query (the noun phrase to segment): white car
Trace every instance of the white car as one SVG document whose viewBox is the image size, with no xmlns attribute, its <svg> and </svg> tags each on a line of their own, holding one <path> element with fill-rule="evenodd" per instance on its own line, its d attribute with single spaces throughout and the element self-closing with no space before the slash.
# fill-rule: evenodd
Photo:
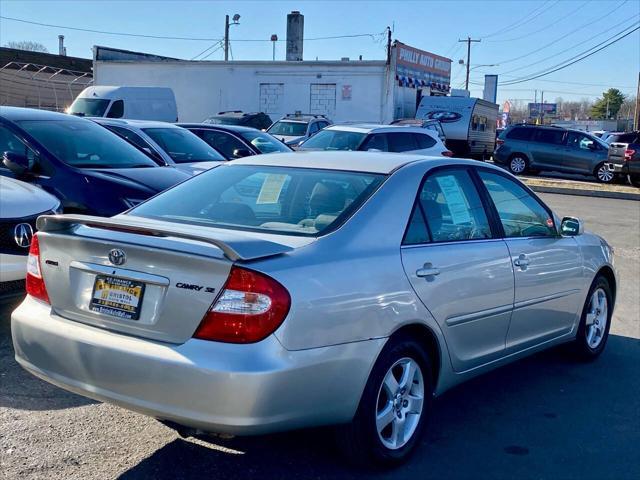
<svg viewBox="0 0 640 480">
<path fill-rule="evenodd" d="M 26 274 L 27 255 L 35 229 L 35 223 L 38 216 L 43 214 L 60 213 L 60 203 L 57 198 L 30 184 L 0 175 L 0 301 L 23 293 Z"/>
<path fill-rule="evenodd" d="M 351 124 L 347 125 L 333 125 L 326 128 L 303 143 L 299 148 L 300 150 L 355 151 L 368 151 L 413 153 L 432 156 L 445 156 L 450 157 L 454 154 L 446 148 L 438 136 L 437 132 L 417 126 L 370 124 Z"/>
<path fill-rule="evenodd" d="M 323 115 L 295 113 L 297 114 L 289 114 L 277 121 L 267 129 L 267 133 L 272 135 L 294 149 L 326 127 L 333 123 Z"/>
</svg>

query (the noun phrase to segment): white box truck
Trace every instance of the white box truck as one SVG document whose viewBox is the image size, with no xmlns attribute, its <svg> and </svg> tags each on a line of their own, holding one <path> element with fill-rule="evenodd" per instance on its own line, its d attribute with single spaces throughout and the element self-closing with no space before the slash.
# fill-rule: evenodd
<svg viewBox="0 0 640 480">
<path fill-rule="evenodd" d="M 455 156 L 482 159 L 488 159 L 494 151 L 496 136 L 496 124 L 499 109 L 498 105 L 478 98 L 439 96 L 423 96 L 417 109 L 416 118 L 426 120 L 430 119 L 439 120 L 446 136 L 446 146 L 453 152 Z"/>
<path fill-rule="evenodd" d="M 67 110 L 67 113 L 81 116 L 92 117 L 121 118 L 139 120 L 149 120 L 171 122 L 178 122 L 177 106 L 173 90 L 167 87 L 102 86 L 92 86 L 84 89 L 78 96 Z"/>
</svg>

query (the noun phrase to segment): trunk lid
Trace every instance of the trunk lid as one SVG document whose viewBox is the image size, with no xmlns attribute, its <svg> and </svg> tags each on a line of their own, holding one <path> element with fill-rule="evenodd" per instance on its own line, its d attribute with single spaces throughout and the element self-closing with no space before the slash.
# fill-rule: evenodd
<svg viewBox="0 0 640 480">
<path fill-rule="evenodd" d="M 608 155 L 608 161 L 620 164 L 624 163 L 625 159 L 625 151 L 627 150 L 629 143 L 614 142 L 609 146 Z"/>
<path fill-rule="evenodd" d="M 224 286 L 233 263 L 281 254 L 292 250 L 291 246 L 226 230 L 184 225 L 125 215 L 112 218 L 105 218 L 76 215 L 44 216 L 38 219 L 41 269 L 53 311 L 64 318 L 127 334 L 173 343 L 182 343 L 191 338 L 211 304 Z"/>
</svg>

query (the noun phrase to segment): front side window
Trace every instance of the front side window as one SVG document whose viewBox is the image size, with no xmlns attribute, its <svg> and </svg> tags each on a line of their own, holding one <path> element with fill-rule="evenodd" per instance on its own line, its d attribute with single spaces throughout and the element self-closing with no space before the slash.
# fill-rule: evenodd
<svg viewBox="0 0 640 480">
<path fill-rule="evenodd" d="M 358 150 L 358 148 L 366 136 L 365 133 L 332 129 L 321 131 L 303 143 L 300 149 L 304 150 L 308 150 L 349 151 L 353 151 Z"/>
<path fill-rule="evenodd" d="M 227 159 L 231 159 L 235 158 L 233 151 L 247 148 L 243 143 L 232 135 L 225 132 L 214 130 L 200 130 L 198 133 L 201 138 L 208 144 L 224 155 Z"/>
<path fill-rule="evenodd" d="M 481 200 L 477 191 L 467 171 L 457 169 L 441 171 L 430 175 L 424 183 L 421 190 L 410 222 L 405 235 L 405 244 L 418 243 L 425 243 L 420 240 L 426 238 L 431 242 L 444 242 L 487 239 L 492 237 L 490 225 Z"/>
<path fill-rule="evenodd" d="M 549 212 L 530 194 L 522 187 L 515 182 L 501 175 L 480 170 L 479 174 L 495 206 L 504 230 L 505 236 L 510 238 L 519 237 L 556 236 L 556 232 L 553 219 Z"/>
<path fill-rule="evenodd" d="M 281 152 L 280 153 L 292 152 L 290 148 L 272 136 L 263 132 L 257 131 L 246 131 L 240 133 L 244 140 L 252 144 L 259 152 L 264 154 Z"/>
<path fill-rule="evenodd" d="M 124 101 L 122 100 L 117 100 L 112 103 L 112 104 L 108 112 L 107 117 L 110 118 L 122 118 L 124 114 Z"/>
<path fill-rule="evenodd" d="M 2 162 L 2 157 L 5 152 L 9 152 L 25 156 L 29 162 L 29 168 L 33 173 L 37 173 L 37 158 L 36 154 L 13 133 L 4 126 L 0 125 L 0 168 L 6 168 Z"/>
<path fill-rule="evenodd" d="M 346 221 L 383 181 L 385 175 L 330 170 L 284 167 L 227 164 L 208 171 L 169 190 L 132 210 L 131 214 L 181 223 L 193 223 L 224 228 L 309 236 L 315 236 L 332 227 Z"/>
<path fill-rule="evenodd" d="M 174 162 L 179 163 L 183 163 L 207 161 L 223 161 L 224 159 L 220 154 L 204 141 L 199 138 L 188 130 L 177 127 L 178 128 L 145 128 L 141 130 L 145 133 L 169 155 Z"/>
<path fill-rule="evenodd" d="M 15 122 L 48 150 L 54 156 L 62 162 L 77 168 L 128 168 L 151 167 L 157 166 L 150 158 L 125 140 L 92 121 L 77 119 L 68 120 L 24 120 Z"/>
<path fill-rule="evenodd" d="M 594 141 L 586 135 L 580 133 L 574 132 L 569 132 L 567 135 L 567 146 L 571 148 L 579 149 L 584 150 L 589 150 L 594 145 Z"/>
</svg>

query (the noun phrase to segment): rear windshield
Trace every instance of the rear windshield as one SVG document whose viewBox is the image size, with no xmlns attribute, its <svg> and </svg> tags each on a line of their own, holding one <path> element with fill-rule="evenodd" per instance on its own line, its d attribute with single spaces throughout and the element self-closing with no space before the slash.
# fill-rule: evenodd
<svg viewBox="0 0 640 480">
<path fill-rule="evenodd" d="M 386 176 L 378 174 L 286 167 L 240 165 L 228 163 L 199 175 L 155 197 L 131 211 L 132 215 L 154 218 L 180 223 L 197 224 L 216 227 L 292 235 L 315 236 L 344 222 L 372 194 Z"/>
<path fill-rule="evenodd" d="M 68 109 L 68 113 L 82 116 L 99 117 L 103 117 L 110 102 L 110 100 L 108 99 L 77 98 Z"/>
<path fill-rule="evenodd" d="M 321 131 L 309 139 L 300 146 L 302 150 L 308 149 L 313 150 L 335 150 L 352 151 L 357 150 L 359 146 L 367 135 L 364 133 L 347 131 L 343 131 L 335 129 L 329 129 Z"/>
<path fill-rule="evenodd" d="M 270 135 L 260 131 L 251 131 L 240 132 L 240 134 L 244 139 L 250 143 L 263 154 L 281 152 L 291 152 L 292 150 L 282 142 Z"/>
<path fill-rule="evenodd" d="M 273 135 L 292 136 L 305 136 L 307 128 L 307 123 L 290 121 L 278 121 L 268 129 L 269 133 Z"/>
<path fill-rule="evenodd" d="M 15 122 L 41 144 L 53 155 L 61 161 L 76 168 L 129 168 L 152 167 L 158 166 L 149 157 L 125 140 L 92 121 L 79 119 L 69 120 L 25 120 Z"/>
<path fill-rule="evenodd" d="M 632 133 L 613 135 L 606 140 L 607 144 L 615 143 L 625 143 L 629 144 L 634 143 L 640 143 L 640 134 Z"/>
<path fill-rule="evenodd" d="M 224 161 L 224 157 L 211 147 L 211 146 L 188 130 L 179 128 L 147 128 L 141 129 L 150 137 L 177 163 L 183 163 L 207 161 Z"/>
</svg>

